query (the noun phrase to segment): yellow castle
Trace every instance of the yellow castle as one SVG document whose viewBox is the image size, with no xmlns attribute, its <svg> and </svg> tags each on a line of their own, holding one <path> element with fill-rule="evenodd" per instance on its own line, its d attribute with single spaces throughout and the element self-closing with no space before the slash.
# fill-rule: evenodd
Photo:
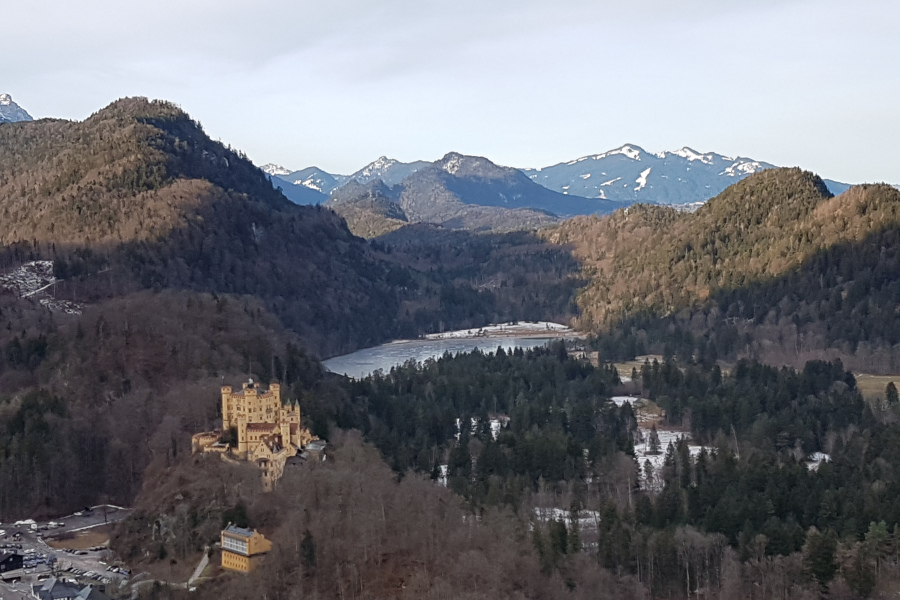
<svg viewBox="0 0 900 600">
<path fill-rule="evenodd" d="M 236 459 L 254 462 L 262 472 L 264 484 L 267 490 L 282 476 L 287 459 L 298 454 L 307 444 L 318 439 L 302 426 L 299 406 L 295 402 L 288 405 L 282 403 L 280 383 L 272 383 L 266 391 L 251 379 L 242 385 L 242 389 L 238 391 L 227 385 L 221 386 L 222 416 L 222 430 L 195 434 L 192 439 L 193 451 L 218 452 Z M 223 432 L 230 437 L 234 447 L 222 441 Z"/>
</svg>

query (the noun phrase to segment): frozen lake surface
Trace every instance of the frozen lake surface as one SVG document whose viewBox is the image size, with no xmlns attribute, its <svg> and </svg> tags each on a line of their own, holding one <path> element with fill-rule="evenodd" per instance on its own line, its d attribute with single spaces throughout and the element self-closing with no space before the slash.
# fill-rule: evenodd
<svg viewBox="0 0 900 600">
<path fill-rule="evenodd" d="M 507 351 L 517 347 L 527 349 L 545 345 L 555 340 L 577 337 L 577 333 L 566 327 L 557 324 L 537 323 L 522 323 L 517 325 L 496 325 L 477 330 L 466 330 L 462 332 L 447 332 L 438 340 L 435 335 L 425 339 L 400 340 L 322 361 L 323 365 L 330 371 L 356 378 L 363 378 L 380 369 L 388 373 L 392 367 L 401 365 L 412 359 L 418 362 L 442 356 L 446 352 L 453 354 L 472 351 L 478 349 L 484 352 L 495 352 L 499 346 Z"/>
</svg>

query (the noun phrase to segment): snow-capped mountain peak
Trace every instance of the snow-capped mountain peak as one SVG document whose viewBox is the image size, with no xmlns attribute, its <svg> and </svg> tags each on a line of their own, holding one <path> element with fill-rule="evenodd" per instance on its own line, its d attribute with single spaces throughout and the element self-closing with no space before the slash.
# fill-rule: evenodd
<svg viewBox="0 0 900 600">
<path fill-rule="evenodd" d="M 699 161 L 705 164 L 712 164 L 716 155 L 713 153 L 702 154 L 697 152 L 689 147 L 686 146 L 681 149 L 669 152 L 665 152 L 662 154 L 670 154 L 684 158 L 690 161 Z M 725 156 L 721 158 L 728 160 Z"/>
<path fill-rule="evenodd" d="M 631 144 L 626 144 L 620 147 L 601 154 L 585 156 L 566 163 L 568 165 L 574 165 L 584 161 L 599 161 L 612 156 L 621 155 L 632 160 L 640 161 L 642 156 L 647 152 L 638 146 Z M 535 170 L 540 171 L 540 169 Z"/>
<path fill-rule="evenodd" d="M 431 164 L 424 161 L 417 161 L 410 163 L 406 163 L 384 156 L 382 156 L 348 177 L 347 180 L 355 180 L 361 183 L 367 183 L 376 179 L 380 179 L 388 186 L 396 185 L 411 174 Z"/>
<path fill-rule="evenodd" d="M 280 165 L 272 163 L 268 163 L 260 168 L 265 172 L 270 175 L 277 176 L 290 175 L 292 171 Z"/>
<path fill-rule="evenodd" d="M 7 92 L 0 94 L 0 123 L 7 123 L 25 121 L 31 121 L 34 119 L 27 112 L 14 102 L 11 96 Z"/>
<path fill-rule="evenodd" d="M 729 177 L 738 177 L 742 178 L 747 175 L 769 168 L 767 164 L 749 159 L 738 158 L 734 160 L 732 164 L 725 168 L 720 174 Z"/>
<path fill-rule="evenodd" d="M 382 156 L 377 159 L 359 171 L 358 174 L 362 177 L 369 178 L 389 168 L 399 162 L 395 159 L 392 159 L 385 156 Z"/>
<path fill-rule="evenodd" d="M 571 195 L 620 201 L 624 203 L 649 202 L 668 204 L 681 204 L 708 200 L 741 178 L 761 170 L 772 168 L 770 164 L 745 158 L 731 158 L 712 152 L 699 152 L 688 146 L 673 151 L 649 152 L 633 144 L 626 144 L 620 147 L 600 154 L 587 156 L 568 162 L 536 169 L 523 169 L 532 180 L 552 190 Z"/>
<path fill-rule="evenodd" d="M 622 155 L 633 160 L 640 161 L 642 156 L 645 152 L 642 148 L 630 144 L 626 144 L 618 148 L 610 151 L 601 155 L 594 157 L 597 159 L 605 158 L 614 155 Z"/>
<path fill-rule="evenodd" d="M 457 173 L 462 164 L 463 157 L 455 152 L 450 154 L 446 155 L 442 161 L 442 169 L 451 175 Z"/>
</svg>

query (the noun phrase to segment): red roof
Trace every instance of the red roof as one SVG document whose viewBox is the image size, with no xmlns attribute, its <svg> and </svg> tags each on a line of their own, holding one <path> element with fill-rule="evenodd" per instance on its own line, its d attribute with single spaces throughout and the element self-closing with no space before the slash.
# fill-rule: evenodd
<svg viewBox="0 0 900 600">
<path fill-rule="evenodd" d="M 248 431 L 271 431 L 275 430 L 277 424 L 271 423 L 250 423 L 246 426 Z"/>
</svg>

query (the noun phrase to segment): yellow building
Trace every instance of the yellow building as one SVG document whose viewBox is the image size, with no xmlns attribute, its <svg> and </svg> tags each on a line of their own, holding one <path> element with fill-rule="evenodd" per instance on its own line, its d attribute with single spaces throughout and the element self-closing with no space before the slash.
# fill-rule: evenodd
<svg viewBox="0 0 900 600">
<path fill-rule="evenodd" d="M 273 545 L 264 536 L 256 531 L 230 525 L 221 532 L 222 568 L 248 573 L 256 567 L 261 555 L 271 551 Z"/>
<path fill-rule="evenodd" d="M 251 379 L 237 392 L 230 386 L 221 386 L 222 418 L 222 431 L 198 433 L 192 437 L 192 444 L 194 451 L 227 453 L 237 459 L 254 462 L 261 470 L 265 489 L 270 490 L 275 482 L 282 476 L 287 459 L 298 454 L 300 450 L 316 438 L 305 428 L 301 427 L 300 407 L 295 403 L 287 405 L 282 403 L 280 384 L 272 383 L 266 391 Z M 222 433 L 233 429 L 236 437 L 236 447 L 232 448 L 220 441 Z"/>
</svg>

